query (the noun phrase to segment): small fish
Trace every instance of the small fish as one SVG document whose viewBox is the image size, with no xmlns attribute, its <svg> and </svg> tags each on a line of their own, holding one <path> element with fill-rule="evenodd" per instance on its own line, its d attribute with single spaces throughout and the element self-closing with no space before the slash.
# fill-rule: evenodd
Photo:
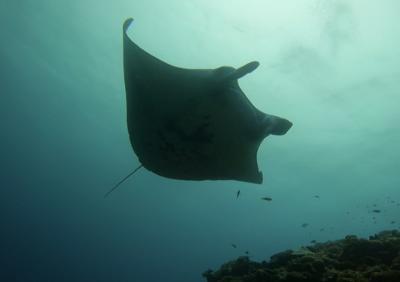
<svg viewBox="0 0 400 282">
<path fill-rule="evenodd" d="M 303 223 L 301 226 L 301 227 L 305 228 L 310 224 L 306 223 Z"/>
<path fill-rule="evenodd" d="M 395 221 L 391 221 L 391 224 L 395 224 L 397 222 Z"/>
<path fill-rule="evenodd" d="M 245 254 L 248 255 L 249 253 L 249 251 L 245 251 Z"/>
<path fill-rule="evenodd" d="M 374 210 L 371 211 L 375 213 L 380 213 L 382 211 L 378 209 L 374 209 Z"/>
<path fill-rule="evenodd" d="M 231 245 L 233 248 L 237 248 L 237 245 L 232 243 Z"/>
<path fill-rule="evenodd" d="M 237 196 L 236 198 L 237 200 L 240 194 L 240 189 L 239 191 L 238 189 L 237 193 L 236 197 Z"/>
<path fill-rule="evenodd" d="M 318 241 L 315 240 L 311 240 L 310 243 L 314 244 Z"/>
<path fill-rule="evenodd" d="M 318 231 L 322 232 L 326 229 L 322 228 Z"/>
<path fill-rule="evenodd" d="M 260 199 L 267 201 L 272 201 L 272 198 L 268 197 L 263 197 Z"/>
<path fill-rule="evenodd" d="M 315 198 L 319 199 L 321 197 L 318 195 L 314 195 L 314 199 Z"/>
</svg>

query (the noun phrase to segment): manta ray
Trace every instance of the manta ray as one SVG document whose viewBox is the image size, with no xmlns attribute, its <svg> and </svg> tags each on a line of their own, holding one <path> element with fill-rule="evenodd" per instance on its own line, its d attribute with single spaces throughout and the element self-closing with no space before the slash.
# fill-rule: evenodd
<svg viewBox="0 0 400 282">
<path fill-rule="evenodd" d="M 151 55 L 134 43 L 127 35 L 127 31 L 134 19 L 130 18 L 123 23 L 123 59 L 127 114 L 127 124 L 131 146 L 142 164 L 117 185 L 117 186 L 134 173 L 142 166 L 158 175 L 169 178 L 187 180 L 235 180 L 261 184 L 263 180 L 262 172 L 258 171 L 257 152 L 262 141 L 269 135 L 283 135 L 293 126 L 289 120 L 262 112 L 254 106 L 239 87 L 238 80 L 256 69 L 260 65 L 256 60 L 236 69 L 229 66 L 224 66 L 213 69 L 189 69 L 173 66 Z"/>
</svg>

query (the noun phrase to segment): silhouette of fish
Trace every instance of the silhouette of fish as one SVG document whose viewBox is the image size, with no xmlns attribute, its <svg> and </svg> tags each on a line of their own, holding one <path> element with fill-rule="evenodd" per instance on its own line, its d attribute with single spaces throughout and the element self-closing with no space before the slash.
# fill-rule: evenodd
<svg viewBox="0 0 400 282">
<path fill-rule="evenodd" d="M 267 201 L 272 201 L 272 198 L 270 197 L 263 197 L 260 199 Z"/>
</svg>

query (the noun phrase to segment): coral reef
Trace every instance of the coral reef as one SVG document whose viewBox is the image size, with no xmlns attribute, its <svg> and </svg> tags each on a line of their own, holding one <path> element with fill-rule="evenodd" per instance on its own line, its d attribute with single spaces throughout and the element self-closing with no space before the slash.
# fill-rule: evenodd
<svg viewBox="0 0 400 282">
<path fill-rule="evenodd" d="M 289 250 L 273 255 L 269 261 L 255 262 L 244 256 L 224 264 L 216 271 L 209 270 L 203 273 L 208 282 L 400 282 L 400 231 L 385 231 L 365 239 L 350 235 L 341 240 L 323 243 L 317 243 L 311 246 L 303 247 L 297 251 Z"/>
</svg>

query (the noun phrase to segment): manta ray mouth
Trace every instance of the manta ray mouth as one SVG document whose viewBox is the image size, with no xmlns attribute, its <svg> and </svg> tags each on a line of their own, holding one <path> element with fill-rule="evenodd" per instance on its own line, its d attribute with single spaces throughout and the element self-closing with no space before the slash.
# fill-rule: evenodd
<svg viewBox="0 0 400 282">
<path fill-rule="evenodd" d="M 265 116 L 262 123 L 264 124 L 264 131 L 266 135 L 282 135 L 286 134 L 293 124 L 289 120 L 276 116 L 265 114 Z"/>
<path fill-rule="evenodd" d="M 283 118 L 276 118 L 271 129 L 270 134 L 277 135 L 282 135 L 286 134 L 288 130 L 292 127 L 293 124 L 288 120 Z"/>
</svg>

